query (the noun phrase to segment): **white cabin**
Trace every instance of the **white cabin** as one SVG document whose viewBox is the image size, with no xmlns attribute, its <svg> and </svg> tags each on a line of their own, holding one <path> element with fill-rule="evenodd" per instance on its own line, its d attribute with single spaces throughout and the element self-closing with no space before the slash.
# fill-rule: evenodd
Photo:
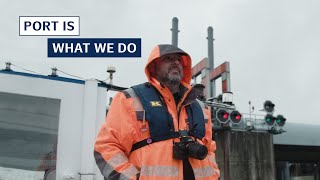
<svg viewBox="0 0 320 180">
<path fill-rule="evenodd" d="M 0 70 L 0 179 L 4 179 L 8 180 L 13 179 L 35 180 L 50 179 L 64 180 L 79 179 L 102 180 L 103 178 L 95 162 L 93 154 L 93 145 L 97 134 L 106 115 L 107 103 L 107 89 L 109 88 L 107 84 L 100 83 L 96 80 L 87 80 L 85 81 L 56 76 L 47 76 L 4 70 Z"/>
</svg>

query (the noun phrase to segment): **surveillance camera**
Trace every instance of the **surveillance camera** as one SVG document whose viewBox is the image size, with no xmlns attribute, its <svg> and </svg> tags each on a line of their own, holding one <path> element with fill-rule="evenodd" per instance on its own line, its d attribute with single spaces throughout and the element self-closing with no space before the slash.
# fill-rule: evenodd
<svg viewBox="0 0 320 180">
<path fill-rule="evenodd" d="M 115 73 L 116 72 L 116 68 L 113 66 L 108 66 L 107 68 L 107 72 L 110 73 Z"/>
</svg>

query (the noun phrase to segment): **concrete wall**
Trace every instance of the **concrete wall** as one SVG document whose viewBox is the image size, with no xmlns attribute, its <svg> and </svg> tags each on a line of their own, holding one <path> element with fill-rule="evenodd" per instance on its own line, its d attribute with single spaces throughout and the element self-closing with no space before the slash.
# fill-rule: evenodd
<svg viewBox="0 0 320 180">
<path fill-rule="evenodd" d="M 217 149 L 216 154 L 217 160 L 221 173 L 220 180 L 271 180 L 275 179 L 275 171 L 274 158 L 272 136 L 270 133 L 257 132 L 237 131 L 226 130 L 222 131 L 215 132 L 215 138 L 217 145 Z"/>
</svg>

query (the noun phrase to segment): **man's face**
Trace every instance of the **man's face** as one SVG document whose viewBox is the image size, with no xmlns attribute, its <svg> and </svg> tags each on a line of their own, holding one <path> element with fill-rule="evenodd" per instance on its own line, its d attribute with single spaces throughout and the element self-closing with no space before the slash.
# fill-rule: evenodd
<svg viewBox="0 0 320 180">
<path fill-rule="evenodd" d="M 155 61 L 156 65 L 156 78 L 161 82 L 170 83 L 180 83 L 180 82 L 183 77 L 183 70 L 181 62 L 181 56 L 179 55 L 174 54 L 170 55 L 166 55 L 161 57 L 157 60 Z"/>
</svg>

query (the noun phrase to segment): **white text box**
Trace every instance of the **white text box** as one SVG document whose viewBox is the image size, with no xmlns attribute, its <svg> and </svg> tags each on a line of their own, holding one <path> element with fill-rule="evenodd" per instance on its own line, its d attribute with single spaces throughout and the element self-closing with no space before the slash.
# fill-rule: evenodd
<svg viewBox="0 0 320 180">
<path fill-rule="evenodd" d="M 19 19 L 19 35 L 22 36 L 79 36 L 80 34 L 80 17 L 78 16 L 20 16 Z"/>
</svg>

